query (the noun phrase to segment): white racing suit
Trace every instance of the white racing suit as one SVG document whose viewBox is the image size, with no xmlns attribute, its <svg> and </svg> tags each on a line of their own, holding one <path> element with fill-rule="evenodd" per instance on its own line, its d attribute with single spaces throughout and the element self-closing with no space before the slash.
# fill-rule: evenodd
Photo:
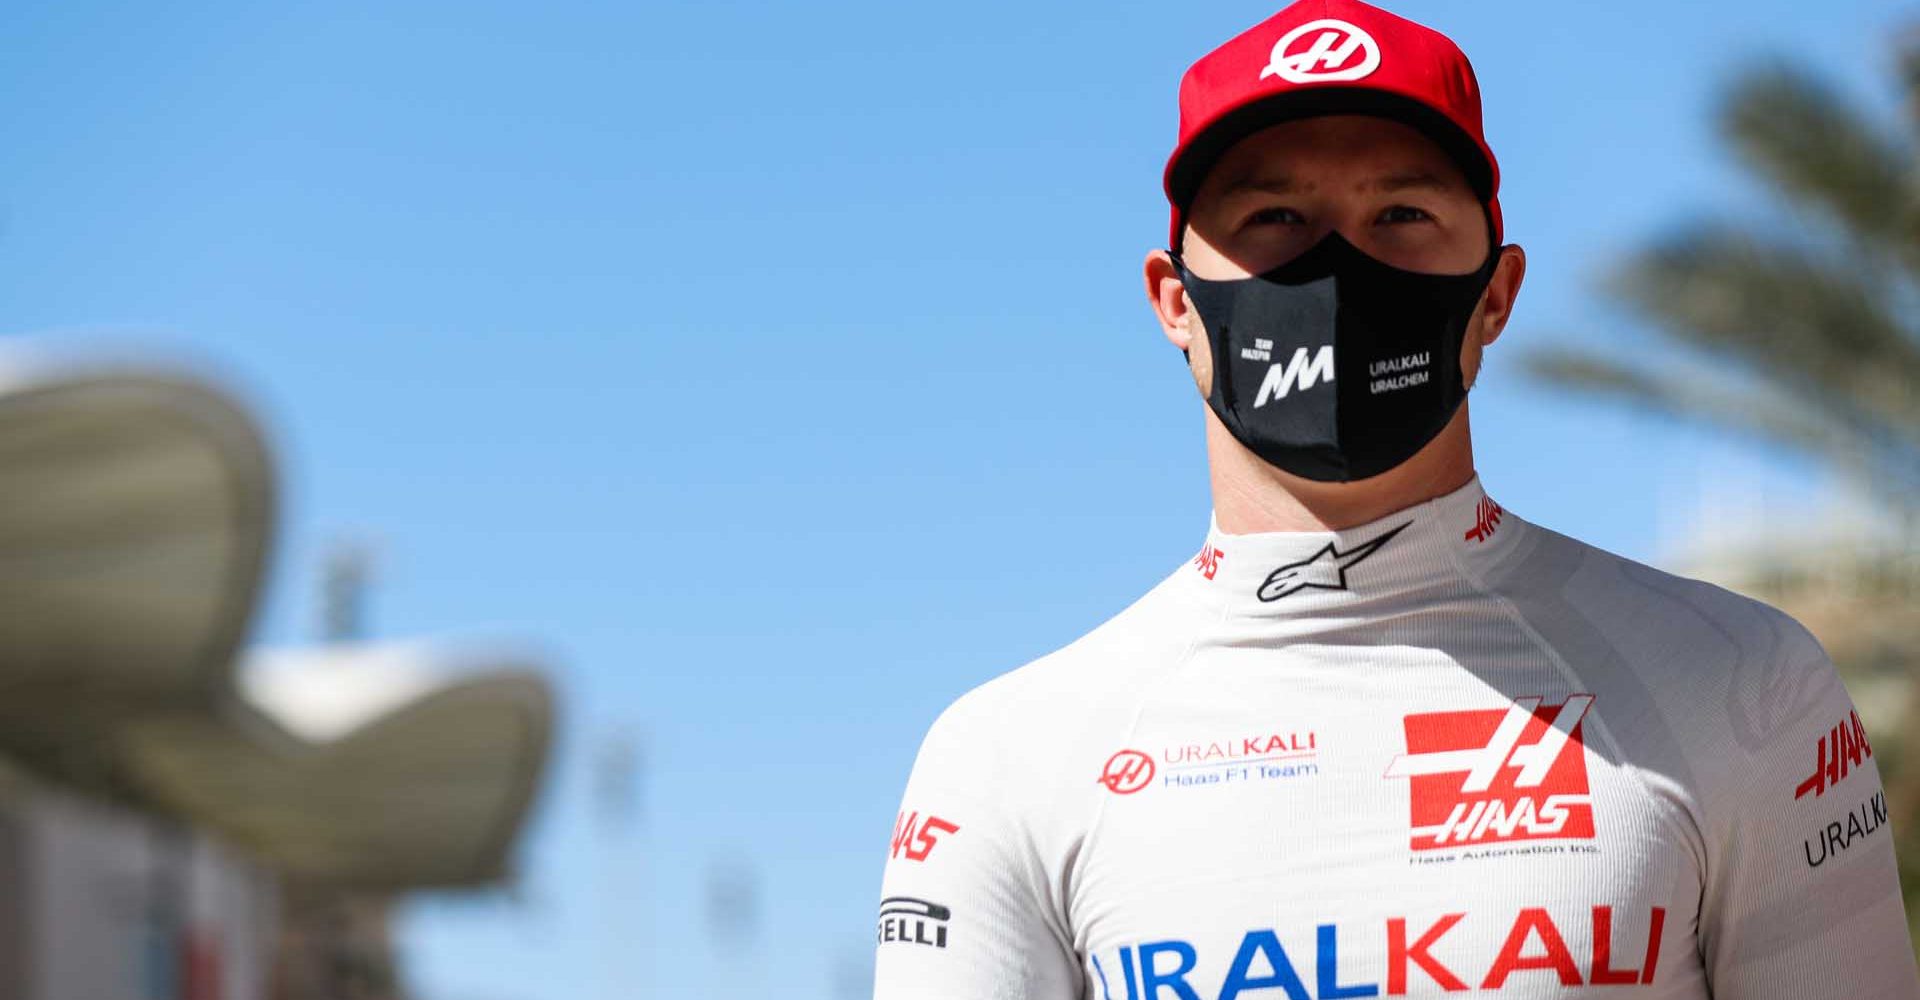
<svg viewBox="0 0 1920 1000">
<path fill-rule="evenodd" d="M 878 923 L 876 1000 L 1326 1000 L 1374 996 L 1764 1000 L 1916 1000 L 1920 988 L 1898 888 L 1887 808 L 1869 740 L 1826 654 L 1784 613 L 1710 585 L 1671 576 L 1522 521 L 1486 498 L 1477 479 L 1454 492 L 1348 531 L 1236 535 L 1212 531 L 1199 555 L 1122 613 L 1074 644 L 964 694 L 930 728 L 907 785 L 885 869 Z"/>
</svg>

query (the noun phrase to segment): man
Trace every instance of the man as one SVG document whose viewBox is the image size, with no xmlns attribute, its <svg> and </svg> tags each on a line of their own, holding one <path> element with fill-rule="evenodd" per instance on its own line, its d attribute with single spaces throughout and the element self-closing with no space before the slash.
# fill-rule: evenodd
<svg viewBox="0 0 1920 1000">
<path fill-rule="evenodd" d="M 1735 1000 L 1920 997 L 1873 750 L 1827 657 L 1784 613 L 1708 585 L 1672 577 L 1522 521 L 1483 493 L 1473 467 L 1466 390 L 1509 317 L 1526 270 L 1521 249 L 1503 245 L 1496 162 L 1482 135 L 1477 85 L 1465 57 L 1443 35 L 1353 0 L 1303 0 L 1198 61 L 1182 81 L 1180 138 L 1164 177 L 1174 215 L 1169 248 L 1146 259 L 1147 292 L 1166 336 L 1186 354 L 1205 408 L 1215 521 L 1198 556 L 1117 617 L 1070 646 L 960 697 L 928 732 L 896 823 L 878 925 L 877 998 L 1180 1000 L 1476 995 L 1540 998 L 1608 995 Z"/>
</svg>

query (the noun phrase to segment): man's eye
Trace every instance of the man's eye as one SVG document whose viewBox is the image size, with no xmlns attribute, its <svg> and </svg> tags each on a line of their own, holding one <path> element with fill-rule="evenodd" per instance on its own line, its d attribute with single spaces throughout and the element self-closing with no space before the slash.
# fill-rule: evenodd
<svg viewBox="0 0 1920 1000">
<path fill-rule="evenodd" d="M 1281 207 L 1272 207 L 1257 211 L 1248 217 L 1247 224 L 1252 225 L 1275 224 L 1297 224 L 1303 222 L 1304 218 L 1297 212 L 1289 208 Z"/>
<path fill-rule="evenodd" d="M 1420 208 L 1404 205 L 1396 205 L 1383 210 L 1376 221 L 1380 223 L 1392 224 L 1421 221 L 1431 219 L 1430 214 Z"/>
</svg>

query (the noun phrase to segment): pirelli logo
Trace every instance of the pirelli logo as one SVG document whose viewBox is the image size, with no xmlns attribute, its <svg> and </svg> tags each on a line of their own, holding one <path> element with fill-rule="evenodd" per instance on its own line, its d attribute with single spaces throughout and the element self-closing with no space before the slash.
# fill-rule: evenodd
<svg viewBox="0 0 1920 1000">
<path fill-rule="evenodd" d="M 1543 705 L 1540 697 L 1518 698 L 1505 708 L 1413 714 L 1403 718 L 1407 752 L 1393 759 L 1384 776 L 1410 780 L 1410 848 L 1416 851 L 1446 849 L 1486 843 L 1535 839 L 1593 839 L 1595 830 L 1581 726 L 1595 700 L 1591 694 L 1573 694 L 1559 705 Z"/>
<path fill-rule="evenodd" d="M 896 896 L 883 899 L 879 911 L 877 939 L 879 944 L 912 944 L 945 949 L 947 947 L 948 923 L 952 916 L 952 910 L 944 905 L 913 897 Z"/>
</svg>

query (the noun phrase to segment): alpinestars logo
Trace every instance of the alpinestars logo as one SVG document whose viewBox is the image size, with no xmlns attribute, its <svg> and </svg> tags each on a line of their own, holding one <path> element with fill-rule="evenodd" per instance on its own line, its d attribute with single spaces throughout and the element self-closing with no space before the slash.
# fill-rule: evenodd
<svg viewBox="0 0 1920 1000">
<path fill-rule="evenodd" d="M 1309 559 L 1281 567 L 1273 571 L 1257 591 L 1260 601 L 1272 602 L 1309 588 L 1347 591 L 1347 571 L 1366 559 L 1412 523 L 1407 522 L 1345 552 L 1340 551 L 1331 542 Z"/>
<path fill-rule="evenodd" d="M 1403 718 L 1408 752 L 1392 761 L 1384 776 L 1411 778 L 1410 848 L 1417 851 L 1452 848 L 1484 843 L 1533 839 L 1593 839 L 1595 830 L 1581 726 L 1595 699 L 1591 694 L 1572 694 L 1560 705 L 1542 705 L 1539 697 L 1520 698 L 1504 709 L 1415 714 Z"/>
</svg>

